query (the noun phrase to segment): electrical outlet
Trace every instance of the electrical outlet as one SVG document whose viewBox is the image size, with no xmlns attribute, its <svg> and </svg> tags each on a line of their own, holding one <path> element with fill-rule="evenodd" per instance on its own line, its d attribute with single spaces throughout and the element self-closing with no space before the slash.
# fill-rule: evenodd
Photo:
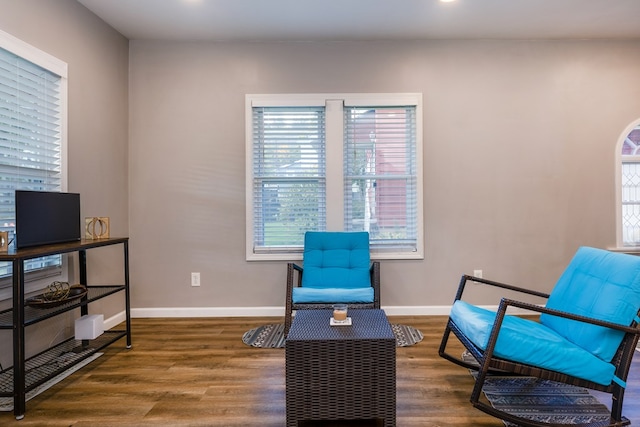
<svg viewBox="0 0 640 427">
<path fill-rule="evenodd" d="M 483 276 L 483 271 L 480 269 L 475 269 L 477 270 L 473 270 L 473 276 L 478 278 L 482 278 Z"/>
<path fill-rule="evenodd" d="M 191 275 L 191 286 L 198 287 L 200 286 L 200 273 L 198 272 L 192 272 Z"/>
</svg>

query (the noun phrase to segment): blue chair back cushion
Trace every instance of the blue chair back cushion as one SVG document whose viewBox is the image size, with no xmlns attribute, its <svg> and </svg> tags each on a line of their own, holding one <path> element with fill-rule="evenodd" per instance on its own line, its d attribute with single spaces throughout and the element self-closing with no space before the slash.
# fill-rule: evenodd
<svg viewBox="0 0 640 427">
<path fill-rule="evenodd" d="M 302 278 L 302 288 L 319 288 L 350 289 L 371 287 L 370 272 L 369 234 L 365 232 L 307 232 L 305 236 L 303 260 L 304 272 Z"/>
<path fill-rule="evenodd" d="M 633 322 L 640 307 L 640 257 L 581 246 L 557 282 L 545 306 L 549 308 L 628 326 Z M 539 321 L 568 340 L 607 362 L 611 361 L 623 338 L 622 332 L 554 316 L 542 314 Z"/>
</svg>

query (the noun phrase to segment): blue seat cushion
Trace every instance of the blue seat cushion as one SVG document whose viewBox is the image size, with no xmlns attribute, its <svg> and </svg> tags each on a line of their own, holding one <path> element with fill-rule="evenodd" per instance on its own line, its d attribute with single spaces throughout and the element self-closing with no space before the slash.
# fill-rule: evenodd
<svg viewBox="0 0 640 427">
<path fill-rule="evenodd" d="M 374 299 L 374 292 L 373 287 L 369 286 L 364 288 L 351 288 L 347 289 L 341 288 L 325 288 L 321 289 L 310 287 L 293 287 L 292 300 L 294 304 L 303 303 L 373 303 Z"/>
<path fill-rule="evenodd" d="M 611 383 L 615 371 L 615 367 L 568 340 L 553 330 L 540 323 L 508 314 L 504 319 L 494 351 L 496 357 L 559 372 L 607 386 Z M 452 307 L 450 318 L 475 345 L 482 349 L 486 349 L 496 313 L 470 304 L 459 299 Z"/>
<path fill-rule="evenodd" d="M 371 285 L 370 278 L 370 271 L 369 234 L 365 232 L 306 232 L 305 237 L 303 260 L 304 273 L 301 284 L 303 288 L 363 288 Z"/>
<path fill-rule="evenodd" d="M 587 247 L 580 247 L 556 284 L 546 304 L 548 308 L 602 320 L 627 326 L 631 325 L 640 307 L 640 257 Z M 549 315 L 541 314 L 540 322 L 572 342 L 608 362 L 612 359 L 623 338 L 623 332 Z"/>
</svg>

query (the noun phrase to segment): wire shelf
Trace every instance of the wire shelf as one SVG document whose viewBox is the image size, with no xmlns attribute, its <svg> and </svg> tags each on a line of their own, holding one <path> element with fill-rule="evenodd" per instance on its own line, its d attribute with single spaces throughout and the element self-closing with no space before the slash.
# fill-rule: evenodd
<svg viewBox="0 0 640 427">
<path fill-rule="evenodd" d="M 76 340 L 72 338 L 30 358 L 25 361 L 25 392 L 40 385 L 112 343 L 125 336 L 127 332 L 120 330 L 110 330 L 93 340 Z M 0 371 L 0 397 L 13 397 L 13 367 Z"/>
<path fill-rule="evenodd" d="M 88 286 L 87 301 L 79 300 L 75 300 L 55 307 L 43 309 L 25 306 L 25 317 L 24 324 L 27 326 L 76 308 L 120 291 L 124 290 L 124 286 Z M 0 329 L 13 329 L 13 308 L 0 311 Z"/>
</svg>

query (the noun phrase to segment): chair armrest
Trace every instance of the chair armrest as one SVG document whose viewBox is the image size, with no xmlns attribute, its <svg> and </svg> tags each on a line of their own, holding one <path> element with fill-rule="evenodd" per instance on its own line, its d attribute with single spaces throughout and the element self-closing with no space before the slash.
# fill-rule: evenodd
<svg viewBox="0 0 640 427">
<path fill-rule="evenodd" d="M 509 290 L 514 291 L 547 299 L 549 298 L 549 294 L 525 288 L 515 286 L 508 284 L 468 275 L 462 275 L 456 295 L 455 300 L 460 300 L 464 291 L 467 281 L 470 281 L 479 284 L 491 286 Z"/>
<path fill-rule="evenodd" d="M 291 262 L 287 264 L 287 291 L 292 290 L 294 286 L 301 286 L 302 277 L 303 271 L 303 267 Z M 295 279 L 297 275 L 297 280 Z"/>
<path fill-rule="evenodd" d="M 587 323 L 636 335 L 640 335 L 640 329 L 584 316 L 574 314 L 532 304 L 506 298 L 503 298 L 500 303 L 498 309 L 498 313 L 505 314 L 508 307 L 511 306 L 536 312 L 569 319 L 585 323 Z"/>
<path fill-rule="evenodd" d="M 300 266 L 294 263 L 290 263 L 295 271 L 299 272 L 299 284 L 298 284 L 299 286 L 301 282 L 301 278 L 303 271 L 303 267 Z"/>
<path fill-rule="evenodd" d="M 293 286 L 301 286 L 302 276 L 303 272 L 303 268 L 294 263 L 289 262 L 291 263 L 287 263 L 287 279 L 286 300 L 287 304 L 291 304 L 292 298 Z M 295 279 L 297 275 L 297 281 Z"/>
</svg>

